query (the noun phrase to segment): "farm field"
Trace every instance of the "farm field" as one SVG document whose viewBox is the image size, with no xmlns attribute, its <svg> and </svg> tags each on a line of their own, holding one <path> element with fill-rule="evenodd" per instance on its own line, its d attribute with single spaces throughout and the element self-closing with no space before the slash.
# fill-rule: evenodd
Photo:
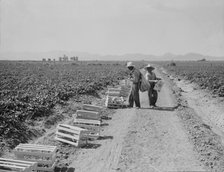
<svg viewBox="0 0 224 172">
<path fill-rule="evenodd" d="M 214 62 L 208 61 L 201 62 L 197 61 L 192 61 L 190 62 L 175 62 L 176 66 L 170 66 L 164 65 L 164 67 L 174 74 L 196 83 L 203 89 L 207 89 L 213 93 L 214 94 L 219 96 L 220 97 L 224 97 L 224 61 L 212 61 Z"/>
<path fill-rule="evenodd" d="M 124 66 L 125 63 L 102 62 L 82 62 L 78 64 L 74 63 L 57 63 L 27 62 L 18 62 L 2 61 L 0 64 L 0 140 L 0 147 L 2 150 L 6 148 L 12 148 L 20 142 L 27 142 L 30 138 L 32 134 L 29 128 L 33 125 L 34 121 L 44 120 L 52 114 L 52 110 L 57 104 L 66 105 L 67 101 L 72 98 L 76 101 L 80 101 L 79 98 L 84 95 L 88 95 L 97 96 L 97 92 L 109 85 L 117 84 L 118 80 L 123 78 L 126 74 L 126 69 Z"/>
<path fill-rule="evenodd" d="M 223 159 L 224 149 L 223 144 L 224 136 L 222 133 L 223 119 L 219 117 L 223 114 L 224 109 L 220 109 L 220 114 L 216 105 L 208 98 L 204 95 L 197 93 L 201 91 L 200 87 L 194 90 L 191 86 L 191 79 L 187 84 L 183 78 L 187 79 L 187 70 L 186 63 L 177 62 L 175 66 L 167 66 L 165 62 L 160 62 L 155 71 L 156 75 L 164 81 L 164 85 L 162 89 L 158 94 L 157 108 L 149 108 L 147 92 L 140 92 L 141 109 L 130 108 L 120 109 L 113 109 L 103 108 L 102 114 L 109 118 L 101 118 L 100 135 L 97 139 L 90 139 L 86 145 L 82 147 L 77 147 L 57 141 L 55 139 L 57 123 L 61 123 L 70 125 L 74 124 L 74 113 L 81 108 L 83 103 L 101 105 L 105 105 L 107 85 L 118 85 L 118 80 L 128 77 L 128 72 L 125 66 L 125 62 L 105 62 L 99 61 L 72 63 L 10 62 L 0 62 L 1 68 L 1 109 L 0 120 L 3 121 L 0 125 L 0 149 L 1 147 L 0 157 L 16 159 L 12 149 L 21 142 L 25 143 L 34 144 L 57 146 L 55 172 L 68 171 L 78 171 L 82 172 L 93 171 L 99 172 L 110 171 L 169 171 L 223 171 L 224 157 Z M 133 62 L 138 68 L 142 68 L 148 62 Z M 162 66 L 168 70 L 164 74 Z M 218 125 L 211 122 L 213 121 L 219 121 Z M 219 133 L 213 130 L 218 127 Z M 204 121 L 205 117 L 210 122 Z M 176 79 L 170 79 L 172 75 Z M 201 70 L 205 69 L 201 65 Z"/>
</svg>

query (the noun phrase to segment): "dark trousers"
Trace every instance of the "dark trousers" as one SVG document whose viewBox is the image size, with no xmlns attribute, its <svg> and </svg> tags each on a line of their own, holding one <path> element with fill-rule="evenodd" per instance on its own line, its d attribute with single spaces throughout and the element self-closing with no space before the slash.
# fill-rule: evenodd
<svg viewBox="0 0 224 172">
<path fill-rule="evenodd" d="M 158 94 L 156 90 L 154 90 L 151 86 L 148 91 L 149 105 L 151 106 L 155 106 L 156 103 L 158 98 Z"/>
<path fill-rule="evenodd" d="M 129 96 L 129 107 L 133 107 L 133 106 L 135 102 L 135 106 L 140 108 L 140 104 L 139 93 L 139 84 L 132 84 L 131 94 Z"/>
</svg>

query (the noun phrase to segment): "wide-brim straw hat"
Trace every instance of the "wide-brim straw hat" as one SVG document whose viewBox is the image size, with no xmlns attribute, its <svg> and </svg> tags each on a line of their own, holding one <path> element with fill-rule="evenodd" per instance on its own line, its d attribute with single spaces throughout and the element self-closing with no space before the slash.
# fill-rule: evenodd
<svg viewBox="0 0 224 172">
<path fill-rule="evenodd" d="M 133 63 L 132 62 L 128 62 L 127 65 L 127 67 L 135 67 Z"/>
<path fill-rule="evenodd" d="M 150 68 L 154 70 L 155 68 L 151 65 L 149 64 L 143 68 L 147 69 Z"/>
</svg>

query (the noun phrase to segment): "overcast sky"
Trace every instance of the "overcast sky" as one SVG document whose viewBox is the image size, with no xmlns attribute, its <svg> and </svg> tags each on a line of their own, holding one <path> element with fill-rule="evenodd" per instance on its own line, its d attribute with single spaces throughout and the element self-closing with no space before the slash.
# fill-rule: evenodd
<svg viewBox="0 0 224 172">
<path fill-rule="evenodd" d="M 161 55 L 168 52 L 180 54 L 191 52 L 201 53 L 207 55 L 224 56 L 224 0 L 0 0 L 1 35 L 0 51 L 29 51 L 33 52 L 40 51 L 65 50 L 72 51 L 83 51 L 92 53 L 109 54 L 138 53 Z"/>
</svg>

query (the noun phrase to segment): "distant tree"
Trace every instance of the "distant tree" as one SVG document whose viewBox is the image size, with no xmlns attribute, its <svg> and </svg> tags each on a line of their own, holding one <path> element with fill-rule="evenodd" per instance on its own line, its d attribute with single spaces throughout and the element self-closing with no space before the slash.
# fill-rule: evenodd
<svg viewBox="0 0 224 172">
<path fill-rule="evenodd" d="M 201 62 L 206 61 L 207 61 L 204 57 L 203 59 L 197 61 Z"/>
<path fill-rule="evenodd" d="M 168 65 L 167 63 L 167 66 L 176 66 L 176 63 L 172 61 L 172 63 L 171 61 Z"/>
</svg>

